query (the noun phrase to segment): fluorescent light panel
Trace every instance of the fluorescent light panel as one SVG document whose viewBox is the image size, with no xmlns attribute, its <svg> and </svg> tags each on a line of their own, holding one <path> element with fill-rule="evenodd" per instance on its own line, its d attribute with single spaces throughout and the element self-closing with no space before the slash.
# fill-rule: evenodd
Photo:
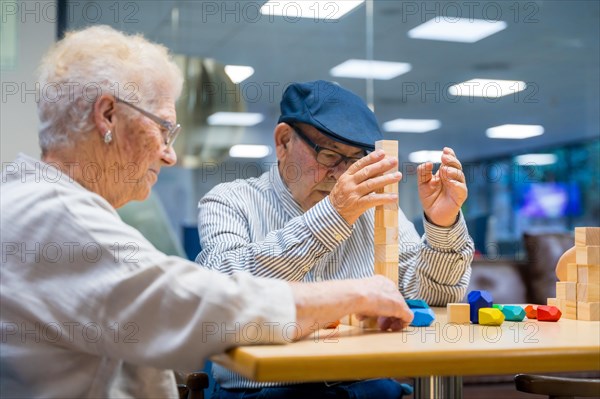
<svg viewBox="0 0 600 399">
<path fill-rule="evenodd" d="M 541 135 L 545 132 L 543 126 L 539 125 L 506 124 L 486 129 L 486 133 L 487 137 L 491 138 L 500 139 L 525 139 Z"/>
<path fill-rule="evenodd" d="M 271 153 L 271 147 L 263 145 L 257 145 L 239 144 L 231 147 L 229 151 L 229 156 L 233 158 L 263 158 Z"/>
<path fill-rule="evenodd" d="M 335 77 L 355 78 L 366 79 L 371 78 L 381 80 L 389 80 L 408 72 L 412 69 L 411 64 L 407 63 L 367 60 L 354 59 L 350 59 L 334 67 L 330 70 L 330 74 Z"/>
<path fill-rule="evenodd" d="M 522 81 L 491 79 L 481 79 L 472 79 L 449 87 L 448 91 L 451 95 L 458 96 L 497 98 L 502 97 L 522 91 L 527 87 L 526 83 Z"/>
<path fill-rule="evenodd" d="M 506 22 L 502 21 L 497 21 L 466 18 L 459 18 L 444 16 L 438 16 L 410 30 L 408 33 L 409 38 L 456 42 L 469 43 L 474 43 L 498 32 L 504 30 L 507 26 Z"/>
<path fill-rule="evenodd" d="M 424 119 L 396 119 L 383 123 L 383 129 L 388 132 L 396 132 L 419 133 L 423 133 L 438 129 L 441 127 L 441 122 L 438 120 Z"/>
<path fill-rule="evenodd" d="M 554 154 L 523 154 L 525 155 L 516 156 L 515 158 L 516 162 L 520 165 L 535 165 L 539 166 L 555 164 L 557 161 L 557 156 Z"/>
<path fill-rule="evenodd" d="M 254 74 L 254 70 L 251 66 L 231 65 L 226 65 L 224 69 L 226 73 L 229 77 L 233 83 L 237 84 L 245 80 Z"/>
<path fill-rule="evenodd" d="M 436 163 L 441 163 L 441 157 L 444 151 L 433 151 L 424 150 L 420 151 L 413 152 L 409 154 L 409 161 L 416 163 L 431 162 Z"/>
<path fill-rule="evenodd" d="M 211 115 L 207 118 L 207 124 L 215 126 L 253 126 L 258 124 L 263 121 L 264 117 L 262 114 L 258 113 L 227 112 L 218 112 Z"/>
<path fill-rule="evenodd" d="M 317 20 L 337 20 L 357 7 L 362 4 L 365 0 L 344 0 L 340 1 L 324 0 L 297 0 L 293 1 L 281 0 L 272 0 L 265 3 L 260 10 L 261 14 L 268 15 L 282 16 L 289 19 L 306 18 L 311 18 Z"/>
</svg>

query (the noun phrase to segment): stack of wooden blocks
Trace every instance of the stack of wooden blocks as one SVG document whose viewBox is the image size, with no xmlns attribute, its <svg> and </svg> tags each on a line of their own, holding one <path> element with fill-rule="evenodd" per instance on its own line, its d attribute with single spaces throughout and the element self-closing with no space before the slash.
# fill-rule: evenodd
<svg viewBox="0 0 600 399">
<path fill-rule="evenodd" d="M 575 229 L 575 240 L 576 262 L 567 264 L 567 280 L 556 282 L 556 298 L 548 298 L 548 305 L 556 306 L 562 311 L 565 318 L 572 319 L 596 321 L 600 320 L 600 227 L 581 227 Z"/>
<path fill-rule="evenodd" d="M 375 208 L 374 241 L 374 273 L 386 276 L 398 285 L 398 265 L 399 257 L 398 234 L 398 202 L 387 205 L 378 206 Z M 375 143 L 375 148 L 384 150 L 386 156 L 398 158 L 398 142 L 394 140 L 382 140 Z M 398 194 L 398 183 L 386 185 L 381 192 Z M 398 171 L 397 165 L 385 173 L 393 173 Z"/>
</svg>

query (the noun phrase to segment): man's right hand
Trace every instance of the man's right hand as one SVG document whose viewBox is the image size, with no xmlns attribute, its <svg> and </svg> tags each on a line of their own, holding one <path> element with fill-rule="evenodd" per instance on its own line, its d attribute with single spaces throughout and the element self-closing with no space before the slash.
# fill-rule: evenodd
<svg viewBox="0 0 600 399">
<path fill-rule="evenodd" d="M 380 189 L 389 184 L 397 183 L 403 177 L 400 172 L 384 174 L 399 163 L 396 157 L 386 157 L 382 150 L 376 150 L 353 164 L 340 177 L 329 195 L 330 200 L 333 206 L 337 211 L 349 224 L 353 224 L 362 214 L 370 208 L 381 205 L 397 203 L 399 195 L 390 193 L 375 193 Z"/>
</svg>

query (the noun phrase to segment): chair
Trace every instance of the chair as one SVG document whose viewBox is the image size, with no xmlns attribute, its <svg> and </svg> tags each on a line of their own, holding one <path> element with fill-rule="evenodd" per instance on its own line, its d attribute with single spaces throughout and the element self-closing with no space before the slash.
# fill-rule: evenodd
<svg viewBox="0 0 600 399">
<path fill-rule="evenodd" d="M 179 396 L 180 399 L 205 399 L 204 389 L 208 388 L 209 384 L 209 379 L 207 374 L 202 372 L 197 373 L 191 373 L 187 376 L 186 383 L 177 385 Z"/>
<path fill-rule="evenodd" d="M 549 399 L 572 399 L 576 397 L 600 397 L 600 379 L 589 379 L 545 376 L 524 374 L 517 374 L 514 379 L 517 391 L 541 395 L 548 395 Z"/>
</svg>

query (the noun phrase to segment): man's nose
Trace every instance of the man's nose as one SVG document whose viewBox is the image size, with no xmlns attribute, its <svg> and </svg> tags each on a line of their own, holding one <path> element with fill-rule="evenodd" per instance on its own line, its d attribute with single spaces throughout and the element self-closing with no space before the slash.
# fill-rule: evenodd
<svg viewBox="0 0 600 399">
<path fill-rule="evenodd" d="M 162 156 L 162 160 L 165 165 L 168 166 L 173 166 L 176 164 L 177 160 L 177 156 L 173 147 L 172 146 L 168 146 L 164 151 Z"/>
</svg>

